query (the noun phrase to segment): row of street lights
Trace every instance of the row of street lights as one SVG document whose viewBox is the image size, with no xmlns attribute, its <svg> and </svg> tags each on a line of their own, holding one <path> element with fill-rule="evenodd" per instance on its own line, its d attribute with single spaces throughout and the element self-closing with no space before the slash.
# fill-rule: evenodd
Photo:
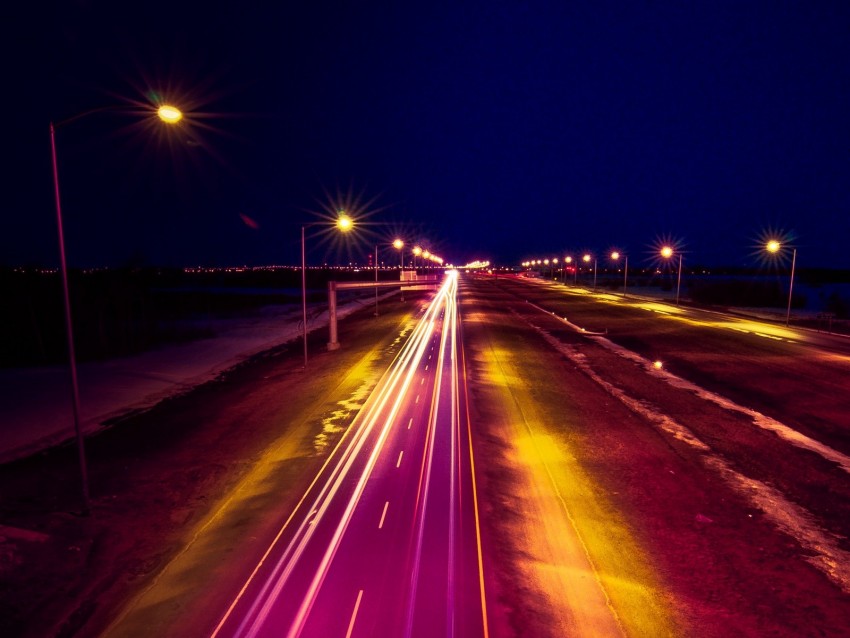
<svg viewBox="0 0 850 638">
<path fill-rule="evenodd" d="M 313 222 L 301 225 L 301 256 L 302 302 L 302 329 L 303 351 L 303 366 L 306 370 L 308 363 L 306 293 L 306 229 L 315 226 L 329 226 L 328 222 Z M 428 250 L 416 245 L 412 250 L 414 270 L 416 266 L 416 258 L 419 257 L 440 266 L 444 264 L 444 259 Z M 340 209 L 333 225 L 339 232 L 346 233 L 355 228 L 355 222 L 344 209 Z M 398 237 L 387 244 L 400 252 L 400 272 L 404 273 L 404 251 L 405 242 L 402 238 Z M 375 244 L 374 255 L 374 271 L 376 285 L 378 282 L 379 258 L 378 252 L 380 244 Z M 375 308 L 374 315 L 378 317 L 378 302 L 379 298 L 378 286 L 375 286 Z M 402 291 L 401 301 L 405 300 Z"/>
<path fill-rule="evenodd" d="M 413 248 L 412 252 L 415 257 L 420 257 L 425 260 L 441 266 L 444 264 L 444 259 L 426 249 L 424 249 L 417 245 Z M 414 262 L 414 268 L 415 266 L 415 260 Z"/>
<path fill-rule="evenodd" d="M 444 260 L 443 259 L 427 250 L 423 250 L 420 246 L 416 245 L 412 250 L 413 260 L 413 267 L 416 268 L 416 257 L 420 256 L 442 266 Z M 403 277 L 404 267 L 404 254 L 403 249 L 405 245 L 404 239 L 396 238 L 389 245 L 399 251 L 400 255 L 400 277 Z M 375 281 L 378 282 L 378 270 L 379 266 L 378 247 L 376 243 L 375 250 L 374 266 L 375 268 Z M 375 316 L 378 316 L 378 288 L 376 285 L 375 290 Z M 401 289 L 401 301 L 404 301 L 403 287 Z"/>
<path fill-rule="evenodd" d="M 624 257 L 623 297 L 627 297 L 628 271 L 628 255 L 615 250 L 610 253 L 609 258 L 613 261 L 619 261 L 620 257 Z M 593 287 L 595 290 L 597 283 L 597 275 L 598 257 L 594 254 L 586 253 L 581 256 L 581 260 L 589 267 L 591 260 L 593 263 Z M 522 266 L 528 268 L 537 265 L 542 265 L 547 266 L 551 263 L 554 268 L 560 260 L 556 257 L 551 259 L 539 259 L 522 262 Z M 659 252 L 660 256 L 666 260 L 672 259 L 675 251 L 670 245 L 664 245 Z M 680 293 L 682 262 L 682 253 L 679 252 L 678 282 L 677 285 L 676 304 L 678 307 L 680 300 Z M 566 255 L 563 260 L 565 265 L 563 278 L 566 282 L 566 264 L 570 264 L 574 261 L 572 256 Z M 578 271 L 578 265 L 574 269 L 574 282 L 577 283 Z"/>
<path fill-rule="evenodd" d="M 660 257 L 668 261 L 678 254 L 678 262 L 676 304 L 679 307 L 680 301 L 681 280 L 683 261 L 683 255 L 681 251 L 676 251 L 671 245 L 663 245 L 659 251 Z M 795 270 L 797 249 L 792 247 L 792 259 L 785 325 L 789 326 Z M 617 262 L 622 255 L 624 258 L 624 270 L 623 297 L 627 295 L 628 267 L 628 256 L 615 250 L 610 253 L 610 259 Z M 556 257 L 551 259 L 543 259 L 529 260 L 522 262 L 522 266 L 528 268 L 541 265 L 548 266 L 552 264 L 553 270 L 560 260 Z M 778 254 L 783 248 L 782 243 L 776 239 L 771 239 L 765 243 L 764 249 L 773 254 Z M 596 288 L 597 265 L 597 257 L 586 252 L 582 257 L 582 261 L 587 265 L 593 259 L 593 266 L 594 280 L 593 287 Z M 572 256 L 564 256 L 564 283 L 566 280 L 566 265 L 573 262 Z M 575 280 L 577 284 L 578 267 L 574 267 Z"/>
</svg>

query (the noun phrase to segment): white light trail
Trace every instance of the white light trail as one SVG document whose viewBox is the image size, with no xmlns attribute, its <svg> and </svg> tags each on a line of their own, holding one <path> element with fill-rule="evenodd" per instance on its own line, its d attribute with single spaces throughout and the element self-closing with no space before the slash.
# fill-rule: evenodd
<svg viewBox="0 0 850 638">
<path fill-rule="evenodd" d="M 335 498 L 343 498 L 344 484 L 356 477 L 355 490 L 349 495 L 342 515 L 336 523 L 333 535 L 322 557 L 287 635 L 293 638 L 299 635 L 368 480 L 412 382 L 415 378 L 435 329 L 435 324 L 445 305 L 452 304 L 456 291 L 456 273 L 450 273 L 378 387 L 352 424 L 320 472 L 330 471 L 317 494 L 306 507 L 313 515 L 304 518 L 265 581 L 237 630 L 235 636 L 256 636 L 262 629 L 274 605 Z M 293 518 L 289 518 L 211 636 L 216 637 L 248 586 Z M 359 476 L 350 477 L 353 465 L 365 452 L 365 446 L 373 440 L 372 449 Z M 335 464 L 329 464 L 339 450 Z"/>
</svg>

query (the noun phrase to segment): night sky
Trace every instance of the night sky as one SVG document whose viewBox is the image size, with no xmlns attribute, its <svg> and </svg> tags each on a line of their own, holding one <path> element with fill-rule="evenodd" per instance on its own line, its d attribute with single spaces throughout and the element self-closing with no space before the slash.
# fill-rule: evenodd
<svg viewBox="0 0 850 638">
<path fill-rule="evenodd" d="M 798 252 L 798 266 L 850 267 L 850 2 L 422 2 L 283 2 L 135 3 L 74 0 L 3 8 L 4 123 L 1 265 L 58 264 L 48 126 L 90 109 L 112 105 L 126 107 L 91 114 L 57 128 L 57 146 L 69 262 L 74 266 L 296 264 L 300 259 L 300 224 L 342 203 L 373 222 L 353 249 L 311 237 L 310 261 L 363 259 L 375 242 L 386 242 L 395 231 L 428 245 L 454 263 L 479 258 L 512 265 L 531 257 L 620 248 L 640 264 L 664 238 L 678 243 L 690 264 L 753 265 L 757 243 L 769 230 L 782 231 Z M 160 99 L 187 110 L 186 122 L 168 130 L 145 112 Z"/>
</svg>

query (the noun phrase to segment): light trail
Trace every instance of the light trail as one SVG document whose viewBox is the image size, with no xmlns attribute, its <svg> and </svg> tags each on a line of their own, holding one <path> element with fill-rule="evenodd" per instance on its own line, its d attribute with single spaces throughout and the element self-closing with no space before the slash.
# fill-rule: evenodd
<svg viewBox="0 0 850 638">
<path fill-rule="evenodd" d="M 288 634 L 288 638 L 297 638 L 301 632 L 332 560 L 338 548 L 343 535 L 351 520 L 355 508 L 361 496 L 397 413 L 413 378 L 424 351 L 425 340 L 434 332 L 435 312 L 454 289 L 450 284 L 456 283 L 453 278 L 447 278 L 447 282 L 443 285 L 426 313 L 425 321 L 415 328 L 412 340 L 415 344 L 421 340 L 423 347 L 414 349 L 418 356 L 403 358 L 404 365 L 391 368 L 393 381 L 381 389 L 379 402 L 369 410 L 364 406 L 366 414 L 367 432 L 371 431 L 389 400 L 395 397 L 390 414 L 386 420 L 364 470 L 359 477 L 354 493 L 349 499 L 343 515 L 336 527 L 334 534 L 315 573 L 307 594 L 304 598 Z M 326 510 L 347 474 L 354 460 L 362 448 L 364 436 L 356 450 L 349 458 L 344 471 L 338 474 L 333 490 L 323 504 Z M 260 618 L 263 620 L 275 598 L 269 598 L 264 607 L 265 614 Z M 275 599 L 282 587 L 282 583 L 276 588 Z M 405 380 L 399 387 L 397 380 L 402 378 Z M 423 325 L 427 326 L 423 331 L 418 329 Z M 407 342 L 405 349 L 411 344 Z"/>
<path fill-rule="evenodd" d="M 470 613 L 467 609 L 459 609 L 460 588 L 466 583 L 464 570 L 471 563 L 478 577 L 472 584 L 474 598 L 481 613 L 475 633 L 484 636 L 488 635 L 478 513 L 474 482 L 468 404 L 462 414 L 468 427 L 461 429 L 460 388 L 462 384 L 466 397 L 466 376 L 460 365 L 459 322 L 455 297 L 446 302 L 443 328 L 435 368 L 434 394 L 428 419 L 426 452 L 423 456 L 417 495 L 416 516 L 417 529 L 414 545 L 414 561 L 410 577 L 411 592 L 408 602 L 405 636 L 411 638 L 417 629 L 417 606 L 420 602 L 419 592 L 423 584 L 423 563 L 426 552 L 426 540 L 437 533 L 445 538 L 446 566 L 443 576 L 445 614 L 443 630 L 438 634 L 448 636 L 467 635 L 469 624 L 461 624 L 462 615 Z M 464 511 L 464 490 L 474 493 L 470 499 L 471 514 Z M 464 556 L 463 547 L 474 547 L 474 556 Z M 470 436 L 468 447 L 462 441 L 463 435 Z M 463 517 L 469 515 L 472 519 L 465 527 Z M 434 556 L 428 552 L 428 563 L 434 563 Z M 434 479 L 445 476 L 443 481 Z M 463 461 L 468 454 L 468 462 Z"/>
<path fill-rule="evenodd" d="M 343 567 L 333 567 L 343 544 L 347 547 L 342 564 L 349 564 L 363 524 L 357 523 L 357 535 L 348 540 L 355 521 L 362 519 L 358 507 L 378 466 L 382 474 L 394 465 L 400 476 L 408 476 L 417 464 L 401 463 L 405 451 L 393 446 L 403 442 L 395 426 L 407 421 L 406 431 L 424 443 L 418 487 L 414 482 L 407 503 L 404 494 L 383 495 L 378 526 L 381 535 L 399 524 L 410 525 L 410 533 L 417 539 L 409 559 L 414 569 L 407 571 L 404 560 L 392 562 L 403 581 L 411 573 L 408 589 L 395 587 L 396 595 L 406 595 L 405 635 L 412 636 L 417 623 L 432 623 L 431 616 L 420 609 L 425 599 L 417 599 L 418 591 L 443 591 L 445 614 L 444 632 L 450 637 L 459 632 L 458 613 L 470 613 L 457 602 L 460 568 L 454 565 L 461 552 L 462 518 L 473 514 L 461 512 L 462 491 L 474 489 L 474 477 L 460 480 L 462 470 L 470 471 L 472 447 L 461 435 L 468 436 L 468 413 L 466 430 L 461 429 L 459 398 L 457 288 L 457 274 L 451 271 L 379 384 L 339 442 L 304 495 L 210 636 L 224 635 L 241 637 L 322 635 L 319 628 L 337 622 L 326 612 L 310 616 L 315 606 L 334 594 L 322 594 L 329 578 Z M 429 581 L 421 582 L 420 573 L 426 536 L 431 544 L 436 537 L 445 546 L 443 582 L 433 581 L 433 566 L 429 565 Z M 373 594 L 364 608 L 361 603 L 364 589 L 361 585 L 346 636 L 363 632 L 381 603 Z M 478 580 L 482 583 L 477 497 L 473 494 L 474 520 L 465 527 L 476 534 L 462 545 L 477 548 Z M 423 399 L 430 399 L 430 412 L 423 428 L 412 430 L 415 417 L 409 415 Z M 474 633 L 487 636 L 484 590 L 475 588 L 475 598 L 480 600 L 481 617 L 476 621 L 485 625 Z M 416 377 L 422 387 L 428 375 L 434 378 L 432 395 L 412 392 Z M 430 373 L 424 357 L 437 344 L 437 361 Z M 361 576 L 359 571 L 350 576 L 333 575 L 334 587 Z M 389 502 L 399 497 L 401 505 L 388 517 Z M 354 628 L 358 614 L 364 618 L 361 629 Z M 406 508 L 412 508 L 413 519 L 409 521 Z M 336 636 L 342 634 L 346 626 L 339 626 Z M 469 454 L 468 463 L 460 457 Z"/>
</svg>

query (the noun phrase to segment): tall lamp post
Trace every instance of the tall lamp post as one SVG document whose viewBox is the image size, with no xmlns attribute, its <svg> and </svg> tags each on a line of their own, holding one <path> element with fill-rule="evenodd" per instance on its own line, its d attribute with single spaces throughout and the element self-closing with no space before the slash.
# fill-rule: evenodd
<svg viewBox="0 0 850 638">
<path fill-rule="evenodd" d="M 565 256 L 564 259 L 563 277 L 563 281 L 564 285 L 566 284 L 566 280 L 567 266 L 569 264 L 573 261 L 571 256 Z"/>
<path fill-rule="evenodd" d="M 55 201 L 60 259 L 60 270 L 63 290 L 64 312 L 70 375 L 72 390 L 72 408 L 81 479 L 82 513 L 87 516 L 90 512 L 90 493 L 84 439 L 80 421 L 80 404 L 75 345 L 68 280 L 66 254 L 58 172 L 55 131 L 58 127 L 97 112 L 112 110 L 120 110 L 120 105 L 89 110 L 55 124 L 51 121 L 49 125 L 53 181 Z M 177 124 L 184 116 L 178 108 L 168 105 L 161 105 L 157 111 L 157 116 L 166 124 Z"/>
<path fill-rule="evenodd" d="M 788 300 L 787 305 L 786 320 L 785 325 L 789 327 L 792 301 L 793 286 L 794 280 L 796 260 L 796 255 L 797 249 L 793 247 L 792 258 L 792 263 L 790 276 Z M 765 248 L 770 252 L 775 254 L 778 253 L 782 246 L 778 240 L 769 240 Z"/>
<path fill-rule="evenodd" d="M 400 282 L 402 282 L 404 278 L 404 254 L 403 250 L 405 243 L 401 238 L 396 238 L 392 244 L 395 249 L 399 251 L 400 255 Z M 403 289 L 400 285 L 400 300 L 404 301 Z"/>
<path fill-rule="evenodd" d="M 623 295 L 624 299 L 626 297 L 627 289 L 628 265 L 628 255 L 624 255 L 624 276 Z M 618 251 L 613 251 L 611 255 L 611 259 L 615 261 L 619 260 L 620 254 Z"/>
<path fill-rule="evenodd" d="M 680 293 L 682 269 L 682 254 L 680 251 L 679 256 L 677 282 L 676 305 L 679 306 L 680 300 Z M 660 254 L 664 259 L 669 260 L 673 256 L 674 252 L 673 248 L 669 246 L 665 246 L 661 248 Z"/>
<path fill-rule="evenodd" d="M 323 222 L 315 222 L 301 225 L 301 258 L 302 292 L 302 327 L 303 349 L 303 368 L 307 369 L 308 359 L 307 332 L 306 291 L 306 249 L 305 232 L 307 228 L 320 225 L 327 225 Z M 337 229 L 343 232 L 347 232 L 353 228 L 354 224 L 351 218 L 345 214 L 345 210 L 340 210 L 335 225 Z"/>
<path fill-rule="evenodd" d="M 597 259 L 595 256 L 593 257 L 589 254 L 585 254 L 582 258 L 585 263 L 589 264 L 589 263 L 592 257 L 594 263 L 593 269 L 593 289 L 596 290 L 597 278 Z"/>
<path fill-rule="evenodd" d="M 414 246 L 412 253 L 413 253 L 413 265 L 414 271 L 415 271 L 417 267 L 416 262 L 416 258 L 421 255 L 423 251 L 421 247 L 417 245 L 418 246 Z"/>
<path fill-rule="evenodd" d="M 375 248 L 375 283 L 378 284 L 378 247 L 376 243 Z M 375 308 L 374 315 L 375 317 L 379 316 L 378 307 L 378 287 L 376 284 L 375 289 Z"/>
<path fill-rule="evenodd" d="M 395 238 L 389 245 L 398 250 L 401 254 L 401 272 L 403 271 L 403 254 L 402 250 L 404 246 L 404 241 L 399 238 Z M 379 245 L 375 244 L 375 281 L 377 285 L 379 280 L 378 275 L 378 264 L 379 252 L 378 254 Z M 378 292 L 378 285 L 375 288 L 375 310 L 374 315 L 379 317 L 378 302 L 379 297 Z M 403 292 L 401 294 L 401 301 L 404 301 Z M 401 273 L 400 277 L 401 280 Z"/>
</svg>

